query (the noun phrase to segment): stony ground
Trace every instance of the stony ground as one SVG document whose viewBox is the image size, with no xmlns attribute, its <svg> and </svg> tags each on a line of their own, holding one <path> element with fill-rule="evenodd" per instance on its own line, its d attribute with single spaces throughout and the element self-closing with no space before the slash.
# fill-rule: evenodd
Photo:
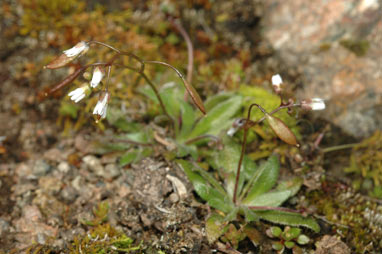
<svg viewBox="0 0 382 254">
<path fill-rule="evenodd" d="M 130 166 L 120 167 L 117 160 L 118 153 L 99 154 L 100 144 L 112 139 L 113 130 L 102 132 L 90 124 L 64 135 L 62 125 L 57 124 L 59 99 L 51 99 L 40 102 L 37 95 L 43 84 L 48 84 L 60 79 L 65 74 L 59 71 L 46 73 L 38 71 L 37 76 L 35 66 L 27 66 L 26 62 L 42 62 L 45 56 L 37 40 L 14 32 L 0 36 L 0 223 L 0 253 L 24 253 L 32 246 L 48 246 L 53 253 L 66 253 L 75 238 L 85 236 L 93 227 L 90 222 L 95 220 L 94 209 L 103 202 L 109 206 L 106 222 L 133 239 L 135 247 L 142 241 L 141 249 L 147 253 L 156 253 L 160 249 L 168 253 L 209 253 L 214 252 L 239 253 L 223 245 L 208 244 L 203 226 L 210 209 L 192 192 L 192 187 L 182 171 L 161 155 L 164 148 L 158 143 L 154 155 Z M 366 7 L 352 5 L 366 21 L 357 23 L 361 29 L 367 22 L 372 23 L 370 30 L 365 36 L 370 42 L 370 49 L 364 58 L 359 58 L 337 42 L 328 45 L 319 40 L 313 47 L 309 40 L 317 41 L 316 37 L 303 38 L 307 47 L 293 48 L 302 37 L 289 35 L 289 43 L 284 43 L 278 29 L 266 33 L 267 43 L 259 39 L 259 18 L 265 10 L 272 14 L 262 25 L 283 30 L 279 25 L 286 16 L 276 16 L 275 9 L 290 8 L 275 0 L 271 7 L 259 5 L 255 0 L 248 6 L 245 1 L 238 1 L 236 7 L 229 3 L 216 5 L 203 16 L 203 12 L 191 11 L 185 17 L 196 22 L 187 24 L 192 28 L 202 27 L 210 37 L 219 32 L 225 35 L 225 40 L 235 48 L 250 48 L 259 43 L 259 49 L 248 59 L 254 61 L 247 74 L 251 79 L 266 68 L 282 70 L 291 80 L 296 79 L 297 86 L 302 86 L 298 93 L 311 95 L 312 91 L 321 96 L 330 93 L 326 99 L 331 99 L 329 114 L 323 117 L 330 120 L 339 112 L 341 117 L 334 120 L 348 133 L 366 136 L 381 126 L 380 114 L 381 96 L 377 57 L 382 51 L 374 45 L 380 38 L 377 29 L 381 29 L 381 21 L 374 13 L 377 5 Z M 351 240 L 347 238 L 347 245 L 339 240 L 341 236 L 332 231 L 331 224 L 322 219 L 323 231 L 316 246 L 317 253 L 350 253 L 348 246 Z M 336 93 L 343 90 L 344 82 L 351 79 L 352 89 L 344 100 L 338 103 L 330 92 L 334 89 Z M 233 18 L 225 22 L 219 22 L 210 27 L 204 26 L 212 16 L 225 11 Z M 328 155 L 327 168 L 336 168 L 330 173 L 337 174 L 343 161 L 339 161 L 336 155 Z M 312 172 L 311 183 L 306 178 L 305 187 L 314 189 L 323 172 Z M 326 62 L 333 64 L 340 70 L 321 80 L 321 70 L 330 67 Z M 302 25 L 298 18 L 304 19 L 309 11 L 299 7 L 300 2 L 296 1 L 295 9 L 302 10 L 304 15 L 296 15 L 294 25 Z M 341 8 L 343 15 L 337 18 L 334 27 L 340 27 L 349 13 L 358 14 Z M 241 249 L 249 253 L 257 253 L 258 249 L 245 240 Z M 301 64 L 300 59 L 290 59 L 290 46 L 309 64 Z M 357 74 L 358 70 L 374 72 L 373 78 L 368 77 L 366 85 L 360 81 L 367 73 Z M 328 46 L 322 55 L 311 55 L 319 46 Z M 279 58 L 267 58 L 272 51 L 269 47 L 275 47 Z M 355 129 L 349 129 L 349 125 L 357 121 L 359 115 L 362 125 L 357 124 Z M 341 141 L 354 142 L 354 136 L 344 136 Z M 341 61 L 334 62 L 332 52 L 342 56 Z M 358 69 L 348 69 L 354 59 L 357 63 Z M 316 33 L 325 37 L 326 25 Z M 346 103 L 350 98 L 357 98 L 357 103 Z M 330 136 L 321 144 L 330 145 Z M 11 26 L 4 21 L 2 28 Z M 342 178 L 341 171 L 334 179 Z M 308 66 L 318 66 L 314 71 Z M 293 32 L 303 31 L 294 27 Z M 339 183 L 336 190 L 344 187 Z M 340 72 L 346 67 L 346 73 Z M 358 36 L 358 30 L 353 33 Z"/>
</svg>

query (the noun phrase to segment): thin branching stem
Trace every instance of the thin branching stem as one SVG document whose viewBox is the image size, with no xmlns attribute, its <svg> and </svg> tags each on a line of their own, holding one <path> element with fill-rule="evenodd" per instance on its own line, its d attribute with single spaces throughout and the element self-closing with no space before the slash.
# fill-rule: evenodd
<svg viewBox="0 0 382 254">
<path fill-rule="evenodd" d="M 254 103 L 252 104 L 251 104 L 248 110 L 248 113 L 247 118 L 243 127 L 244 129 L 243 139 L 240 157 L 238 164 L 235 182 L 235 184 L 233 196 L 233 203 L 236 204 L 237 190 L 240 177 L 240 175 L 241 167 L 245 152 L 245 146 L 246 148 L 248 129 L 251 127 L 249 123 L 250 123 L 250 117 L 252 109 L 255 106 L 259 108 L 264 114 L 268 114 L 267 113 L 264 108 L 263 108 L 259 105 L 255 103 Z"/>
<path fill-rule="evenodd" d="M 193 45 L 191 40 L 185 29 L 183 27 L 181 23 L 176 20 L 172 19 L 170 19 L 171 24 L 177 29 L 184 39 L 186 43 L 187 47 L 188 55 L 187 74 L 187 81 L 190 83 L 192 83 L 193 65 L 194 59 L 193 54 L 194 50 L 193 49 Z"/>
</svg>

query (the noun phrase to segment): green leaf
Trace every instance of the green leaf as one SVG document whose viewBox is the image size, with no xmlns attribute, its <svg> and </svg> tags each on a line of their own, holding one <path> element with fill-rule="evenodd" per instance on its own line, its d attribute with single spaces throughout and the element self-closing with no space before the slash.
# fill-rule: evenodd
<svg viewBox="0 0 382 254">
<path fill-rule="evenodd" d="M 124 166 L 130 164 L 134 162 L 137 162 L 144 158 L 149 156 L 152 154 L 153 150 L 151 147 L 144 147 L 146 148 L 138 147 L 140 148 L 133 149 L 129 151 L 122 156 L 121 157 L 119 161 L 119 164 L 120 166 Z"/>
<path fill-rule="evenodd" d="M 317 222 L 313 219 L 309 217 L 305 217 L 298 213 L 295 213 L 283 211 L 278 211 L 270 210 L 262 211 L 256 210 L 258 211 L 253 211 L 262 219 L 275 223 L 283 225 L 296 226 L 300 226 L 308 228 L 312 230 L 317 233 L 321 230 Z"/>
<path fill-rule="evenodd" d="M 285 191 L 275 191 L 262 194 L 252 199 L 248 199 L 248 198 L 243 201 L 242 204 L 250 206 L 271 206 L 275 207 L 279 206 L 286 200 L 291 196 L 291 191 L 287 190 L 283 190 Z"/>
<path fill-rule="evenodd" d="M 284 244 L 286 248 L 290 249 L 294 247 L 295 245 L 295 243 L 291 241 L 286 241 Z"/>
<path fill-rule="evenodd" d="M 273 226 L 275 227 L 271 227 L 270 230 L 271 233 L 273 235 L 271 236 L 278 237 L 281 235 L 282 231 L 279 227 Z"/>
<path fill-rule="evenodd" d="M 285 246 L 281 243 L 279 242 L 275 242 L 273 243 L 272 244 L 272 248 L 277 251 L 280 251 L 278 252 L 283 253 L 284 247 Z"/>
<path fill-rule="evenodd" d="M 137 158 L 139 153 L 137 149 L 133 149 L 133 150 L 126 153 L 119 159 L 119 164 L 120 166 L 124 166 L 129 164 L 133 162 Z"/>
<path fill-rule="evenodd" d="M 301 245 L 303 245 L 308 244 L 310 240 L 309 237 L 303 234 L 301 235 L 299 235 L 297 239 L 297 243 Z"/>
<path fill-rule="evenodd" d="M 206 179 L 201 176 L 201 175 L 194 171 L 193 165 L 188 162 L 184 160 L 177 160 L 178 164 L 185 173 L 193 185 L 195 190 L 199 196 L 203 199 L 208 202 L 209 205 L 225 213 L 228 213 L 233 210 L 235 206 L 227 195 L 219 190 L 211 187 L 208 183 Z"/>
<path fill-rule="evenodd" d="M 300 235 L 301 231 L 301 229 L 299 228 L 289 228 L 289 227 L 285 229 L 282 235 L 283 239 L 287 241 L 289 241 L 296 238 Z"/>
<path fill-rule="evenodd" d="M 242 213 L 244 213 L 245 221 L 248 222 L 258 221 L 259 220 L 259 216 L 253 211 L 248 208 L 249 207 L 242 206 L 241 209 Z"/>
<path fill-rule="evenodd" d="M 300 189 L 303 182 L 303 179 L 300 177 L 294 177 L 294 178 L 284 181 L 283 181 L 277 186 L 276 190 L 280 191 L 285 190 L 289 190 L 291 191 L 291 195 L 289 196 L 294 196 L 299 190 Z"/>
<path fill-rule="evenodd" d="M 201 119 L 191 133 L 189 138 L 194 138 L 204 134 L 218 135 L 221 130 L 228 128 L 231 124 L 230 119 L 237 113 L 240 108 L 242 104 L 242 96 L 234 96 L 233 97 L 219 104 L 209 111 L 207 115 Z"/>
<path fill-rule="evenodd" d="M 213 96 L 208 97 L 207 99 L 204 103 L 205 107 L 208 113 L 213 107 L 214 107 L 220 103 L 227 100 L 235 94 L 227 92 L 223 92 L 218 94 L 217 94 Z"/>
<path fill-rule="evenodd" d="M 212 213 L 208 218 L 205 226 L 207 238 L 208 242 L 211 244 L 214 242 L 222 235 L 227 231 L 227 223 L 224 219 L 224 217 L 216 213 Z"/>
<path fill-rule="evenodd" d="M 232 199 L 234 190 L 235 183 L 238 163 L 240 156 L 241 150 L 241 146 L 238 144 L 231 138 L 225 135 L 224 135 L 222 139 L 224 147 L 222 151 L 216 151 L 214 154 L 214 164 L 219 173 L 221 178 L 225 180 L 225 188 L 228 194 Z M 240 177 L 238 187 L 238 194 L 240 194 L 246 176 L 256 168 L 256 164 L 252 162 L 245 156 L 242 164 Z"/>
<path fill-rule="evenodd" d="M 262 165 L 255 173 L 250 181 L 250 188 L 248 194 L 243 201 L 243 203 L 250 203 L 258 196 L 270 190 L 275 184 L 277 180 L 279 172 L 279 164 L 278 160 L 276 156 L 270 156 L 265 164 Z"/>
</svg>

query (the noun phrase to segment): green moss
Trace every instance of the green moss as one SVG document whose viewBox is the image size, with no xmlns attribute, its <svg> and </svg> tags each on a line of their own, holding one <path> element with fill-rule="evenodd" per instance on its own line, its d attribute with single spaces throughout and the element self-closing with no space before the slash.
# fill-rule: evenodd
<svg viewBox="0 0 382 254">
<path fill-rule="evenodd" d="M 349 188 L 344 190 L 344 188 L 337 183 L 325 182 L 323 186 L 325 186 L 325 191 L 321 190 L 308 193 L 304 198 L 305 199 L 304 203 L 318 210 L 315 212 L 320 215 L 324 215 L 326 219 L 332 227 L 332 232 L 341 232 L 341 236 L 348 245 L 354 248 L 355 252 L 353 253 L 364 253 L 371 245 L 374 251 L 382 251 L 382 247 L 380 239 L 382 239 L 382 206 L 356 193 Z"/>
<path fill-rule="evenodd" d="M 379 198 L 382 198 L 382 193 L 381 189 L 382 185 L 382 131 L 375 131 L 374 135 L 364 140 L 353 148 L 350 158 L 350 164 L 346 169 L 345 167 L 345 172 L 354 175 L 353 187 L 357 189 L 363 189 L 369 193 L 369 195 Z"/>
<path fill-rule="evenodd" d="M 357 56 L 359 57 L 364 56 L 367 52 L 370 46 L 370 44 L 368 41 L 364 40 L 354 40 L 346 39 L 340 41 L 340 45 L 352 52 Z"/>
</svg>

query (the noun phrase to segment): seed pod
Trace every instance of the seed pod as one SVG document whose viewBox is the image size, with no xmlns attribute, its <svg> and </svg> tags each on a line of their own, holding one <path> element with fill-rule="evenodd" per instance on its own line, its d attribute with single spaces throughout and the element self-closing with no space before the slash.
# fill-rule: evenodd
<svg viewBox="0 0 382 254">
<path fill-rule="evenodd" d="M 89 47 L 89 46 L 87 42 L 82 41 L 78 43 L 75 46 L 70 49 L 63 51 L 63 53 L 47 65 L 43 67 L 45 68 L 50 69 L 55 69 L 63 67 L 78 57 L 84 54 L 88 51 Z"/>
<path fill-rule="evenodd" d="M 291 145 L 295 145 L 295 146 L 299 147 L 299 144 L 298 144 L 295 136 L 292 131 L 288 128 L 284 122 L 278 118 L 270 115 L 269 114 L 265 114 L 265 116 L 270 126 L 277 136 L 282 140 L 287 143 Z"/>
</svg>

